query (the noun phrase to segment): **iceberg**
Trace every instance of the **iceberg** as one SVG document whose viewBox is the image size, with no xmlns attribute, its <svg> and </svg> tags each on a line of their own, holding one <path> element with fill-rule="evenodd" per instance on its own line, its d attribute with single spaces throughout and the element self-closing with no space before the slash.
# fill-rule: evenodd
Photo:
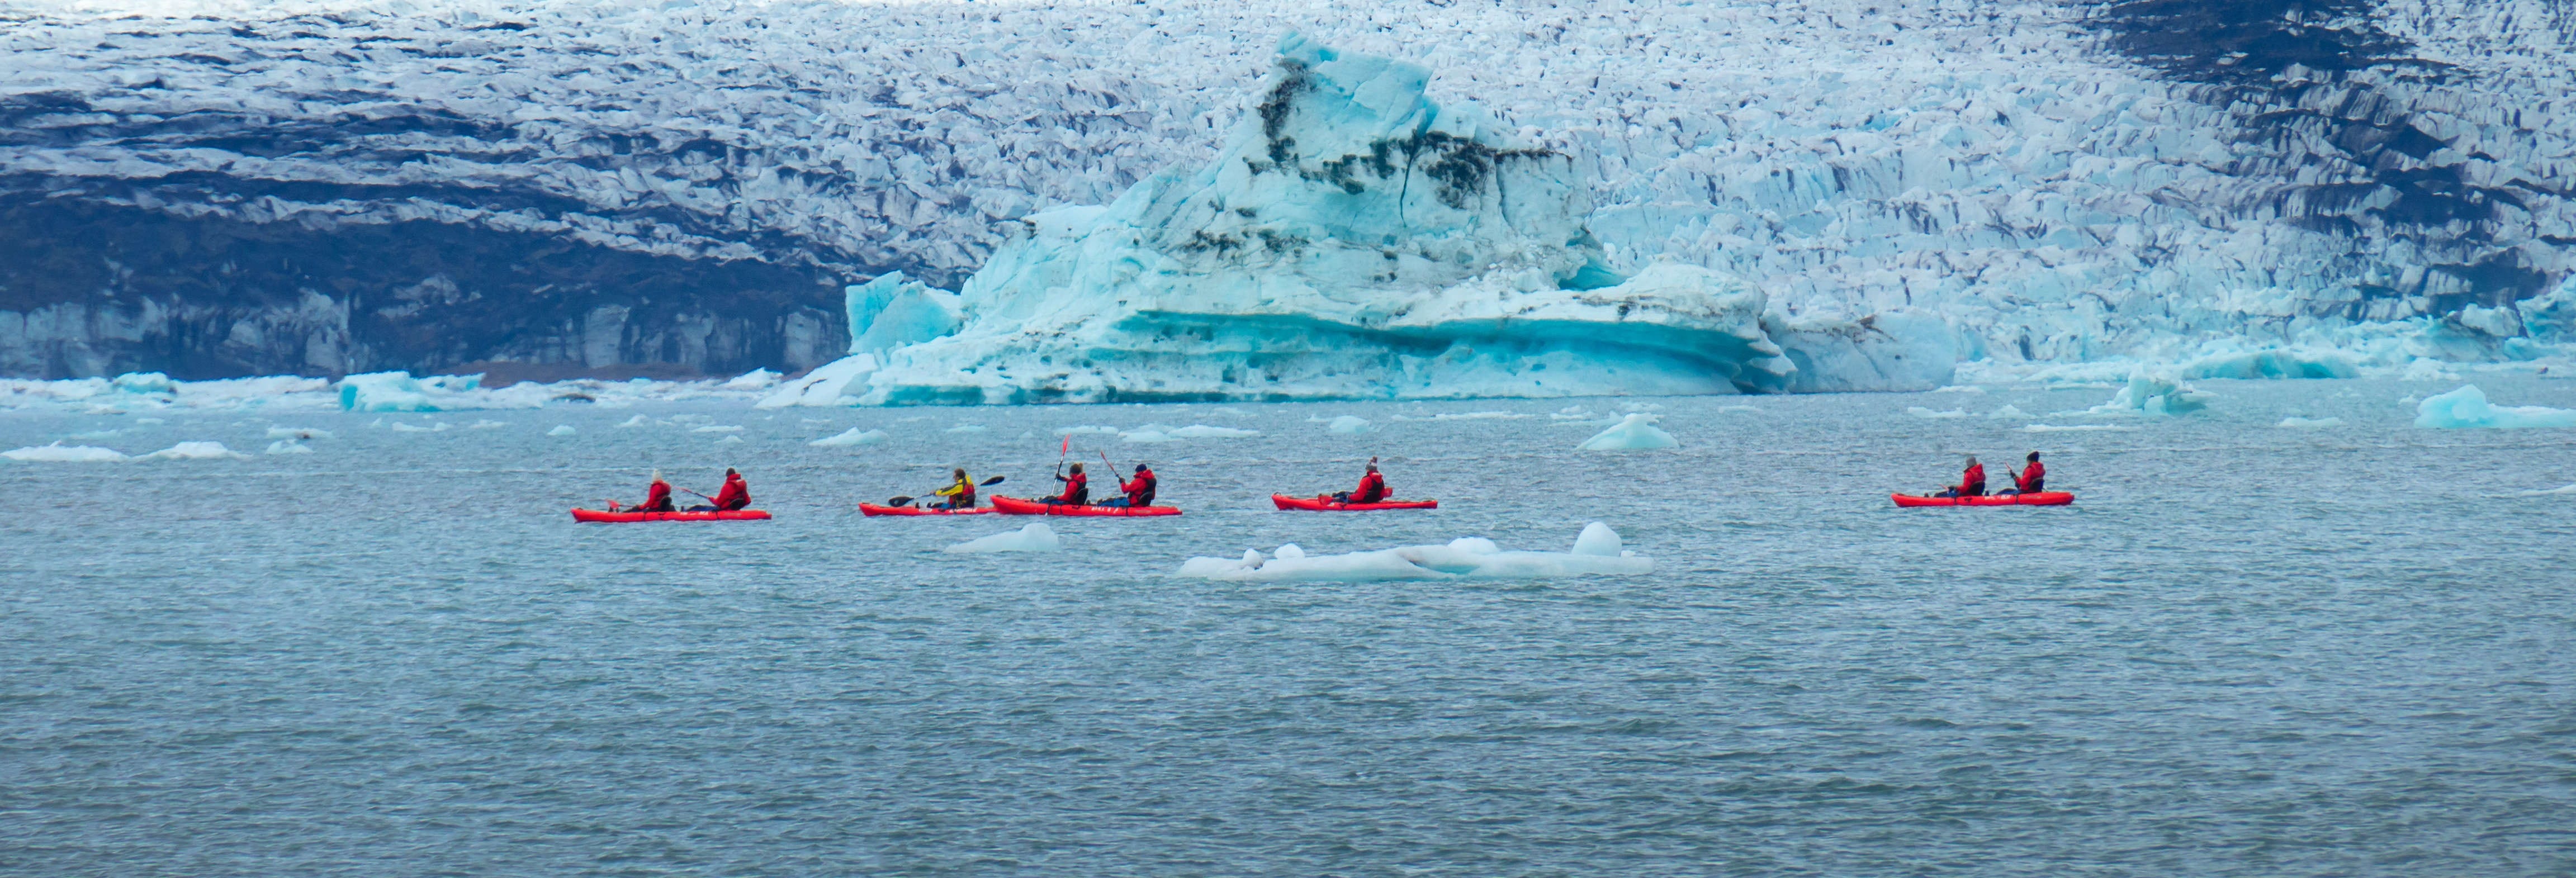
<svg viewBox="0 0 2576 878">
<path fill-rule="evenodd" d="M 1238 438 L 1251 437 L 1260 435 L 1258 430 L 1212 426 L 1200 424 L 1175 429 L 1165 430 L 1166 435 L 1179 439 L 1218 438 Z"/>
<path fill-rule="evenodd" d="M 1653 572 L 1653 561 L 1622 549 L 1618 535 L 1603 522 L 1587 523 L 1570 553 L 1504 551 L 1488 538 L 1464 537 L 1443 545 L 1415 546 L 1312 557 L 1296 544 L 1280 545 L 1269 558 L 1250 548 L 1239 558 L 1192 557 L 1177 570 L 1178 576 L 1240 582 L 1445 580 L 1466 579 L 1543 579 L 1590 575 L 1644 575 Z"/>
<path fill-rule="evenodd" d="M 947 553 L 976 554 L 1014 552 L 1055 552 L 1061 548 L 1060 538 L 1043 522 L 1032 522 L 1019 530 L 996 534 L 945 547 L 942 551 Z"/>
<path fill-rule="evenodd" d="M 343 410 L 357 412 L 434 412 L 440 409 L 431 402 L 421 383 L 406 372 L 381 372 L 345 376 L 339 383 L 340 406 Z"/>
<path fill-rule="evenodd" d="M 575 435 L 578 431 L 570 425 L 559 425 L 549 430 L 545 435 L 552 437 L 558 437 Z"/>
<path fill-rule="evenodd" d="M 188 441 L 178 443 L 169 448 L 136 457 L 137 460 L 215 460 L 220 459 L 247 460 L 249 456 L 232 451 L 218 441 Z"/>
<path fill-rule="evenodd" d="M 818 447 L 848 447 L 885 442 L 891 437 L 882 430 L 863 430 L 857 427 L 852 427 L 842 433 L 808 442 L 809 446 Z"/>
<path fill-rule="evenodd" d="M 2289 416 L 2276 423 L 2276 428 L 2300 429 L 2320 429 L 2341 426 L 2344 422 L 2339 418 L 2330 417 L 2314 419 L 2296 416 Z"/>
<path fill-rule="evenodd" d="M 1588 227 L 1592 191 L 1573 154 L 1535 144 L 1473 104 L 1442 105 L 1425 96 L 1428 69 L 1375 56 L 1341 53 L 1293 33 L 1283 39 L 1255 109 L 1211 162 L 1158 171 L 1106 207 L 1068 207 L 1032 213 L 953 299 L 891 274 L 849 291 L 854 355 L 823 370 L 846 376 L 827 390 L 783 390 L 762 404 L 954 404 L 1741 393 L 1790 390 L 1931 388 L 1950 381 L 1955 334 L 1937 317 L 1909 312 L 1777 322 L 1789 348 L 1765 331 L 1766 294 L 1742 280 L 1695 265 L 1662 261 L 1623 277 Z"/>
<path fill-rule="evenodd" d="M 1673 448 L 1679 444 L 1674 437 L 1653 425 L 1659 420 L 1658 416 L 1644 413 L 1633 413 L 1625 416 L 1621 421 L 1586 440 L 1578 446 L 1578 450 L 1598 451 L 1615 450 L 1639 450 Z"/>
<path fill-rule="evenodd" d="M 764 368 L 758 368 L 721 383 L 718 388 L 727 390 L 758 391 L 765 390 L 776 384 L 781 377 L 780 373 Z"/>
<path fill-rule="evenodd" d="M 331 431 L 313 428 L 271 426 L 266 430 L 265 438 L 302 440 L 311 439 L 329 439 L 334 435 Z"/>
<path fill-rule="evenodd" d="M 1374 427 L 1368 419 L 1347 415 L 1334 417 L 1327 425 L 1328 431 L 1337 434 L 1355 435 L 1370 432 Z"/>
<path fill-rule="evenodd" d="M 88 446 L 64 446 L 58 441 L 47 446 L 23 447 L 0 453 L 0 457 L 23 462 L 114 462 L 128 459 L 127 455 L 107 448 Z"/>
<path fill-rule="evenodd" d="M 2418 415 L 2414 423 L 2416 427 L 2446 429 L 2491 428 L 2511 429 L 2528 428 L 2576 427 L 2576 411 L 2537 406 L 2495 406 L 2490 404 L 2482 390 L 2472 384 L 2422 400 L 2418 405 Z"/>
<path fill-rule="evenodd" d="M 1935 410 L 1920 406 L 1912 406 L 1905 409 L 1905 413 L 1912 417 L 1931 419 L 1954 419 L 1967 417 L 1967 412 L 1963 409 Z"/>
<path fill-rule="evenodd" d="M 312 454 L 314 449 L 300 441 L 288 439 L 271 442 L 263 452 L 270 455 L 291 454 Z"/>
<path fill-rule="evenodd" d="M 2202 410 L 2215 395 L 2199 391 L 2171 376 L 2138 369 L 2132 373 L 2127 383 L 2108 401 L 2085 412 L 2094 415 L 2139 415 L 2160 416 L 2182 414 Z"/>
</svg>

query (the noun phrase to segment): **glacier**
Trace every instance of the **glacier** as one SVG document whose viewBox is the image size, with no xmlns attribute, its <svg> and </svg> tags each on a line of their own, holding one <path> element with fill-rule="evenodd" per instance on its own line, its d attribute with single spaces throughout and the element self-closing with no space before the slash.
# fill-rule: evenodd
<svg viewBox="0 0 2576 878">
<path fill-rule="evenodd" d="M 2567 18 L 2542 0 L 2334 0 L 2303 13 L 2210 1 L 2077 3 L 1700 2 L 1451 4 L 1404 11 L 1321 3 L 702 4 L 592 0 L 517 6 L 474 0 L 249 4 L 211 0 L 9 0 L 0 27 L 12 63 L 0 76 L 0 228 L 0 310 L 0 375 L 50 379 L 154 371 L 190 379 L 273 373 L 455 372 L 472 361 L 793 371 L 829 361 L 856 342 L 844 288 L 901 273 L 946 297 L 1039 221 L 1071 221 L 1067 206 L 1109 204 L 1163 166 L 1215 157 L 1262 100 L 1227 85 L 1258 77 L 1283 26 L 1338 47 L 1422 64 L 1439 107 L 1488 106 L 1528 147 L 1564 156 L 1604 269 L 1630 279 L 1666 260 L 1738 279 L 1766 297 L 1760 328 L 1791 363 L 1783 390 L 1854 388 L 1945 356 L 1997 375 L 2100 360 L 2272 377 L 2565 356 L 2576 322 L 2567 175 L 2576 115 L 2537 97 L 2571 92 Z M 1512 393 L 1511 356 L 1444 371 Z M 936 328 L 938 313 L 907 308 L 886 324 Z"/>
</svg>

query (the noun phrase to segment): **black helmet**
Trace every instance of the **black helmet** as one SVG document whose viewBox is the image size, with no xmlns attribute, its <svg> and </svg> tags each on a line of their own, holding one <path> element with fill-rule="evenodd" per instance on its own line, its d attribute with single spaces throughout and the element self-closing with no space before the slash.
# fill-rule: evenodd
<svg viewBox="0 0 2576 878">
<path fill-rule="evenodd" d="M 2040 457 L 2039 452 L 2033 451 L 2028 453 L 2026 460 L 2031 461 L 2038 461 Z"/>
<path fill-rule="evenodd" d="M 1139 473 L 1147 472 L 1148 468 L 1145 464 L 1140 463 L 1134 467 L 1134 472 Z"/>
</svg>

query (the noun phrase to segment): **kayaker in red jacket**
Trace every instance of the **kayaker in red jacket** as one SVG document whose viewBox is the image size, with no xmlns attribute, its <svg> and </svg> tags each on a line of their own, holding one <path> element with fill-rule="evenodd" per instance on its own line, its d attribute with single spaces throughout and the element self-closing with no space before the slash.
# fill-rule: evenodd
<svg viewBox="0 0 2576 878">
<path fill-rule="evenodd" d="M 1969 456 L 1966 460 L 1966 468 L 1960 483 L 1934 496 L 1939 497 L 1972 497 L 1985 495 L 1986 478 L 1984 469 L 1975 457 Z"/>
<path fill-rule="evenodd" d="M 630 507 L 624 511 L 647 512 L 666 512 L 675 511 L 671 497 L 672 488 L 656 469 L 648 489 L 648 497 L 642 504 Z M 617 511 L 617 505 L 612 500 L 611 511 Z"/>
<path fill-rule="evenodd" d="M 733 468 L 727 468 L 725 480 L 714 500 L 714 506 L 717 511 L 733 511 L 747 508 L 750 504 L 750 497 L 745 479 Z"/>
<path fill-rule="evenodd" d="M 1145 464 L 1138 464 L 1134 469 L 1132 479 L 1120 483 L 1120 488 L 1125 497 L 1102 504 L 1135 507 L 1152 506 L 1158 487 L 1158 478 Z"/>
<path fill-rule="evenodd" d="M 1366 467 L 1363 477 L 1354 490 L 1334 493 L 1333 497 L 1337 502 L 1352 503 L 1375 503 L 1383 500 L 1390 495 L 1377 464 L 1377 458 L 1372 457 Z"/>
<path fill-rule="evenodd" d="M 2015 487 L 1999 493 L 2004 494 L 2022 494 L 2039 493 L 2045 490 L 2044 486 L 2045 466 L 2041 463 L 2038 451 L 2032 451 L 2026 457 L 2027 464 L 2025 468 L 2014 474 Z"/>
<path fill-rule="evenodd" d="M 1070 468 L 1070 474 L 1055 476 L 1057 480 L 1065 483 L 1064 491 L 1058 497 L 1048 498 L 1040 502 L 1053 504 L 1088 505 L 1087 477 L 1082 463 L 1073 463 Z"/>
</svg>

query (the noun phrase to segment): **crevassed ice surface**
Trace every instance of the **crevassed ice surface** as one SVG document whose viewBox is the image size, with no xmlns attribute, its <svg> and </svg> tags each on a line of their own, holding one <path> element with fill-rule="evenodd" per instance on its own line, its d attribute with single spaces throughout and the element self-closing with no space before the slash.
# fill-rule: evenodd
<svg viewBox="0 0 2576 878">
<path fill-rule="evenodd" d="M 1483 103 L 1524 141 L 1572 156 L 1607 268 L 1628 275 L 1665 256 L 1744 279 L 1790 314 L 1853 318 L 1906 306 L 1934 312 L 1971 359 L 2179 358 L 2284 343 L 2367 349 L 2388 357 L 2511 358 L 2568 329 L 2567 303 L 2534 305 L 2566 275 L 2568 114 L 2535 97 L 2569 92 L 2565 23 L 2548 3 L 2335 2 L 2292 17 L 2232 4 L 1713 3 L 1606 7 L 1463 3 L 1401 12 L 1321 4 L 757 5 L 411 3 L 392 11 L 349 3 L 66 5 L 18 1 L 0 31 L 14 63 L 0 75 L 0 183 L 21 226 L 42 232 L 72 215 L 227 221 L 299 241 L 399 228 L 390 248 L 448 229 L 497 259 L 582 246 L 643 261 L 601 262 L 608 284 L 528 319 L 534 338 L 477 342 L 518 355 L 582 360 L 803 357 L 834 346 L 796 301 L 815 275 L 871 275 L 894 268 L 951 287 L 990 258 L 1015 221 L 1060 204 L 1104 204 L 1168 162 L 1211 157 L 1246 111 L 1279 33 L 1424 64 L 1433 101 Z M 473 319 L 563 290 L 401 260 L 362 260 L 361 293 L 278 280 L 256 297 L 218 283 L 176 304 L 150 287 L 147 254 L 122 253 L 120 275 L 85 243 L 55 240 L 81 300 L 0 300 L 0 346 L 13 370 L 138 371 L 150 338 L 203 338 L 261 368 L 431 368 L 478 352 L 404 348 L 372 323 Z M 723 300 L 668 286 L 691 265 L 727 270 L 704 286 L 754 290 L 782 311 L 758 325 L 696 324 Z M 615 300 L 619 288 L 656 289 L 652 306 Z"/>
</svg>

